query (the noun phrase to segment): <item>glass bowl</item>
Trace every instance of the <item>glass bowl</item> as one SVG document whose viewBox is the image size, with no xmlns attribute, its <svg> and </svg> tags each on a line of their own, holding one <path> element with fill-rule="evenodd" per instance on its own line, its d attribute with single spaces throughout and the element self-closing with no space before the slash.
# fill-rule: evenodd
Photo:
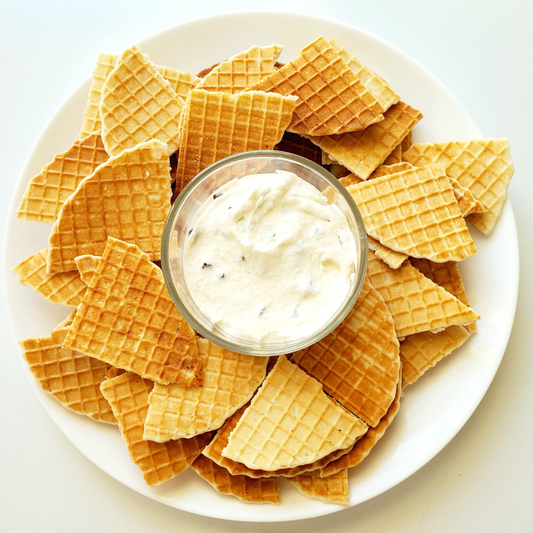
<svg viewBox="0 0 533 533">
<path fill-rule="evenodd" d="M 316 343 L 338 326 L 351 310 L 357 299 L 364 281 L 368 257 L 368 244 L 364 224 L 358 208 L 345 188 L 337 179 L 321 166 L 301 156 L 274 150 L 261 150 L 237 154 L 218 161 L 201 172 L 183 189 L 171 209 L 164 228 L 161 253 L 161 265 L 167 289 L 175 305 L 186 320 L 199 334 L 216 344 L 234 352 L 257 356 L 272 356 L 292 353 Z M 218 189 L 230 181 L 250 174 L 271 173 L 277 170 L 291 171 L 326 195 L 329 202 L 338 206 L 345 215 L 356 245 L 357 266 L 345 299 L 334 314 L 317 330 L 300 338 L 281 342 L 261 342 L 235 337 L 211 322 L 197 306 L 186 285 L 183 266 L 183 252 L 186 238 L 202 205 Z"/>
</svg>

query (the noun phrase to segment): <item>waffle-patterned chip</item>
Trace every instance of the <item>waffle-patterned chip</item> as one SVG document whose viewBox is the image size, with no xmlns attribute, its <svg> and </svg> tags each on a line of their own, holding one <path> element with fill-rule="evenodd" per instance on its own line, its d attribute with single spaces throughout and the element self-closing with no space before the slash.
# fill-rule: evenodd
<svg viewBox="0 0 533 533">
<path fill-rule="evenodd" d="M 349 496 L 348 473 L 347 469 L 343 469 L 327 477 L 321 477 L 320 472 L 316 471 L 306 473 L 287 479 L 290 484 L 294 486 L 304 495 L 309 498 L 319 500 L 328 503 L 348 505 L 350 501 Z"/>
<path fill-rule="evenodd" d="M 255 85 L 250 89 L 269 92 L 273 91 L 283 95 L 293 95 L 298 97 L 298 102 L 288 131 L 315 136 L 338 134 L 350 131 L 362 130 L 368 126 L 383 119 L 383 109 L 374 97 L 357 78 L 335 50 L 324 38 L 320 37 L 301 50 L 298 57 Z"/>
<path fill-rule="evenodd" d="M 400 368 L 399 345 L 396 335 L 393 318 L 382 297 L 372 286 L 366 278 L 355 306 L 343 322 L 325 338 L 305 349 L 295 353 L 291 360 L 316 379 L 323 385 L 325 391 L 372 427 L 375 427 L 387 411 L 394 398 L 400 377 Z"/>
<path fill-rule="evenodd" d="M 86 415 L 98 421 L 114 424 L 116 420 L 109 404 L 100 391 L 100 385 L 106 378 L 106 373 L 111 366 L 103 362 L 70 349 L 61 347 L 69 328 L 63 327 L 53 331 L 50 336 L 25 340 L 19 343 L 23 350 L 23 355 L 29 366 L 31 371 L 43 389 L 52 395 L 66 407 L 78 413 Z"/>
<path fill-rule="evenodd" d="M 185 100 L 189 92 L 199 84 L 200 78 L 188 72 L 179 71 L 167 66 L 156 65 L 156 68 L 161 74 L 170 84 L 171 88 L 175 91 L 178 96 Z"/>
<path fill-rule="evenodd" d="M 464 305 L 469 306 L 469 302 L 467 297 L 466 292 L 457 263 L 453 262 L 438 263 L 425 259 L 417 259 L 413 258 L 411 261 L 412 265 L 418 269 L 423 275 L 440 286 L 460 300 Z"/>
<path fill-rule="evenodd" d="M 163 442 L 178 438 L 189 438 L 198 434 L 217 429 L 222 425 L 227 418 L 248 401 L 264 379 L 268 359 L 235 353 L 220 347 L 205 339 L 197 339 L 199 355 L 202 361 L 202 387 L 187 387 L 180 385 L 155 385 L 149 400 L 150 405 L 145 425 L 144 438 L 159 442 Z"/>
<path fill-rule="evenodd" d="M 161 240 L 165 221 L 169 211 L 171 194 L 168 158 L 165 145 L 159 141 L 153 140 L 123 152 L 118 156 L 111 158 L 91 175 L 84 179 L 74 193 L 64 204 L 50 234 L 47 260 L 49 273 L 76 270 L 75 257 L 82 255 L 101 255 L 109 236 L 136 244 L 154 260 L 160 260 Z"/>
<path fill-rule="evenodd" d="M 101 53 L 97 59 L 97 63 L 93 72 L 93 80 L 90 89 L 88 99 L 84 113 L 84 119 L 80 134 L 80 138 L 82 139 L 90 135 L 101 131 L 101 125 L 99 109 L 102 88 L 107 78 L 116 65 L 119 56 L 107 53 Z"/>
<path fill-rule="evenodd" d="M 139 467 L 148 486 L 154 486 L 171 479 L 190 466 L 200 454 L 203 448 L 209 441 L 212 435 L 208 433 L 189 439 L 182 439 L 165 443 L 156 443 L 151 441 L 143 440 L 143 428 L 148 408 L 148 397 L 153 383 L 130 372 L 128 372 L 102 382 L 101 389 L 102 393 L 109 402 L 118 421 L 120 432 L 133 462 Z"/>
<path fill-rule="evenodd" d="M 422 274 L 460 300 L 465 306 L 470 306 L 469 302 L 459 269 L 457 263 L 453 262 L 437 263 L 424 259 L 412 259 L 412 263 Z M 474 322 L 464 326 L 469 333 L 471 333 L 476 330 L 476 323 Z"/>
<path fill-rule="evenodd" d="M 87 104 L 84 113 L 84 122 L 80 134 L 80 138 L 82 139 L 93 133 L 101 131 L 101 125 L 99 107 L 103 86 L 108 76 L 116 66 L 119 56 L 102 52 L 97 59 L 97 64 L 93 72 L 93 81 L 90 90 Z M 185 99 L 189 91 L 198 84 L 200 78 L 187 72 L 181 72 L 169 67 L 156 65 L 157 69 L 168 82 L 177 95 Z"/>
<path fill-rule="evenodd" d="M 253 479 L 243 475 L 232 475 L 224 468 L 220 466 L 207 457 L 201 455 L 192 463 L 192 468 L 204 479 L 220 493 L 234 496 L 248 503 L 263 503 L 280 504 L 279 490 L 276 478 L 262 479 Z"/>
<path fill-rule="evenodd" d="M 221 454 L 235 461 L 242 462 L 251 469 L 276 470 L 311 463 L 337 450 L 349 447 L 366 431 L 367 427 L 362 421 L 349 413 L 326 396 L 318 382 L 296 366 L 287 360 L 285 356 L 281 356 L 237 424 Z"/>
<path fill-rule="evenodd" d="M 486 211 L 480 214 L 472 214 L 469 219 L 476 228 L 486 234 L 490 234 L 493 229 L 501 213 L 510 181 L 514 173 L 514 166 L 511 159 L 509 143 L 506 138 L 447 142 L 432 144 L 413 144 L 409 150 L 401 157 L 415 166 L 421 166 L 436 163 L 443 164 L 449 177 L 458 181 L 460 185 L 470 190 L 474 197 L 478 199 L 485 207 Z"/>
<path fill-rule="evenodd" d="M 176 93 L 154 65 L 140 50 L 136 45 L 125 51 L 119 58 L 115 68 L 106 79 L 101 91 L 100 110 L 100 117 L 102 124 L 102 139 L 107 152 L 115 157 L 124 150 L 153 139 L 157 139 L 167 144 L 168 156 L 176 151 L 179 145 L 179 134 L 178 130 L 179 118 L 184 106 L 184 101 Z"/>
<path fill-rule="evenodd" d="M 472 194 L 469 190 L 462 186 L 455 180 L 448 177 L 461 212 L 464 217 L 474 212 L 479 213 L 483 212 L 485 208 L 482 205 Z M 405 161 L 397 162 L 393 164 L 388 164 L 389 158 L 374 171 L 368 179 L 379 177 L 405 171 L 413 168 L 413 165 Z M 353 180 L 354 176 L 352 173 L 351 178 L 355 184 L 361 182 Z M 352 183 L 348 183 L 344 186 L 347 186 Z"/>
<path fill-rule="evenodd" d="M 295 467 L 269 471 L 257 469 L 251 469 L 242 463 L 234 461 L 222 455 L 222 450 L 227 446 L 229 437 L 239 421 L 242 415 L 249 405 L 249 402 L 235 412 L 232 416 L 227 419 L 224 424 L 217 432 L 215 436 L 209 444 L 201 453 L 226 469 L 233 475 L 244 475 L 251 478 L 262 478 L 282 476 L 287 477 L 291 477 L 302 473 L 321 469 L 332 461 L 351 451 L 352 446 L 341 450 L 337 450 L 322 458 L 311 463 Z"/>
<path fill-rule="evenodd" d="M 47 274 L 47 259 L 48 251 L 46 248 L 27 258 L 18 265 L 12 269 L 17 276 L 21 284 L 28 286 L 40 294 L 53 303 L 77 307 L 82 300 L 86 292 L 87 287 L 77 271 L 67 272 L 61 272 L 53 274 Z"/>
<path fill-rule="evenodd" d="M 345 469 L 351 468 L 359 464 L 370 452 L 383 435 L 394 419 L 399 409 L 403 388 L 400 381 L 397 387 L 396 393 L 393 401 L 384 417 L 382 417 L 378 425 L 374 428 L 370 428 L 361 439 L 358 440 L 352 450 L 345 455 L 331 462 L 320 471 L 321 477 L 328 477 L 337 473 Z"/>
<path fill-rule="evenodd" d="M 231 94 L 194 89 L 189 94 L 182 122 L 182 130 L 177 173 L 177 192 L 181 191 L 185 185 L 201 171 L 216 161 L 237 153 L 253 150 L 272 149 L 281 139 L 285 130 L 290 122 L 296 103 L 296 98 L 255 91 L 249 91 L 236 94 Z M 215 130 L 218 135 L 212 135 Z"/>
<path fill-rule="evenodd" d="M 422 274 L 407 261 L 397 269 L 392 269 L 382 261 L 376 258 L 375 253 L 369 250 L 367 276 L 374 287 L 382 296 L 393 317 L 397 336 L 401 339 L 409 335 L 423 331 L 431 331 L 436 332 L 452 325 L 465 325 L 476 321 L 480 318 L 472 309 L 465 305 L 458 299 Z"/>
<path fill-rule="evenodd" d="M 415 382 L 427 371 L 432 368 L 440 361 L 466 342 L 470 334 L 466 327 L 457 325 L 458 326 L 451 326 L 437 333 L 423 332 L 408 336 L 400 343 L 400 355 L 403 363 L 402 386 L 404 388 Z"/>
<path fill-rule="evenodd" d="M 369 177 L 376 168 L 384 162 L 387 157 L 422 117 L 422 113 L 401 101 L 390 107 L 384 114 L 384 120 L 372 125 L 361 131 L 351 132 L 338 135 L 327 135 L 320 137 L 313 136 L 308 138 L 329 155 L 330 159 L 344 166 L 358 177 L 365 180 Z"/>
<path fill-rule="evenodd" d="M 67 150 L 56 156 L 52 162 L 44 166 L 40 173 L 30 181 L 17 211 L 17 217 L 37 222 L 54 223 L 64 203 L 75 190 L 83 179 L 94 172 L 99 165 L 107 161 L 109 157 L 104 148 L 100 135 L 96 133 L 76 142 Z"/>
<path fill-rule="evenodd" d="M 402 376 L 404 388 L 418 380 L 426 371 L 433 367 L 441 360 L 463 344 L 476 329 L 476 322 L 463 326 L 451 326 L 437 333 L 424 332 L 406 337 L 400 345 L 400 354 L 403 364 L 403 372 Z M 457 264 L 453 262 L 441 263 L 436 263 L 423 259 L 413 259 L 412 264 L 429 279 L 440 286 L 460 300 L 465 305 L 469 305 L 467 296 Z"/>
<path fill-rule="evenodd" d="M 359 80 L 371 93 L 381 106 L 384 112 L 393 105 L 399 102 L 400 98 L 388 85 L 385 80 L 378 75 L 363 64 L 351 54 L 334 39 L 330 39 L 328 42 L 348 66 Z"/>
<path fill-rule="evenodd" d="M 75 258 L 75 263 L 82 281 L 88 286 L 96 270 L 100 260 L 100 256 L 90 255 L 83 255 Z"/>
<path fill-rule="evenodd" d="M 216 91 L 234 94 L 242 91 L 254 85 L 273 72 L 276 61 L 282 51 L 282 46 L 276 44 L 266 47 L 262 47 L 254 46 L 233 56 L 229 59 L 215 66 L 200 82 L 197 86 L 198 89 L 203 89 L 209 91 Z"/>
<path fill-rule="evenodd" d="M 73 323 L 65 340 L 64 346 L 98 358 L 120 368 L 134 372 L 146 378 L 163 384 L 178 383 L 189 386 L 201 386 L 201 361 L 198 355 L 195 333 L 176 309 L 166 289 L 161 270 L 136 246 L 110 238 L 94 275 L 89 283 L 86 295 L 79 306 Z"/>
<path fill-rule="evenodd" d="M 368 234 L 390 249 L 416 257 L 424 257 L 437 262 L 460 261 L 477 252 L 475 246 L 461 213 L 450 183 L 442 165 L 430 165 L 376 178 L 362 183 L 349 186 L 348 190 L 361 212 Z"/>
</svg>

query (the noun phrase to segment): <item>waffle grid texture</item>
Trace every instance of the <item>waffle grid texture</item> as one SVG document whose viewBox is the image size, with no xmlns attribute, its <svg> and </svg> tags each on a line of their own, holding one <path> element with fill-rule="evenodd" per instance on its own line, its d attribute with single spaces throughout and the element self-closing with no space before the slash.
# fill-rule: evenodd
<svg viewBox="0 0 533 533">
<path fill-rule="evenodd" d="M 321 477 L 319 471 L 305 473 L 286 480 L 306 497 L 319 500 L 328 503 L 349 505 L 349 495 L 348 474 L 347 469 L 343 469 L 327 477 Z"/>
<path fill-rule="evenodd" d="M 237 153 L 260 149 L 271 150 L 280 140 L 291 119 L 296 103 L 295 98 L 255 91 L 249 91 L 232 95 L 231 94 L 194 89 L 189 93 L 186 109 L 183 115 L 180 148 L 178 161 L 177 180 L 179 191 L 200 172 L 216 161 Z"/>
<path fill-rule="evenodd" d="M 345 455 L 331 462 L 323 468 L 320 472 L 321 477 L 327 477 L 346 469 L 351 468 L 359 464 L 370 452 L 383 435 L 394 419 L 400 407 L 400 400 L 403 390 L 401 383 L 398 383 L 394 399 L 385 415 L 381 419 L 377 426 L 368 430 L 355 444 L 351 451 Z"/>
<path fill-rule="evenodd" d="M 100 389 L 109 402 L 117 419 L 122 438 L 126 444 L 133 462 L 139 467 L 148 486 L 154 486 L 171 479 L 190 466 L 210 439 L 211 434 L 207 434 L 191 439 L 182 439 L 164 444 L 143 440 L 143 429 L 148 407 L 148 395 L 154 383 L 129 372 L 103 382 Z"/>
<path fill-rule="evenodd" d="M 364 130 L 351 132 L 338 135 L 326 135 L 321 137 L 309 136 L 310 140 L 316 144 L 334 161 L 344 166 L 362 180 L 366 180 L 378 166 L 382 164 L 388 156 L 423 116 L 419 111 L 400 101 L 385 112 L 383 120 L 369 126 Z"/>
<path fill-rule="evenodd" d="M 285 358 L 281 356 L 232 432 L 222 455 L 244 464 L 252 469 L 275 470 L 294 467 L 311 463 L 338 449 L 348 448 L 366 429 L 366 424 L 346 411 L 325 395 L 319 383 Z"/>
<path fill-rule="evenodd" d="M 53 303 L 77 307 L 82 300 L 86 292 L 87 287 L 77 271 L 67 272 L 61 272 L 53 274 L 47 274 L 47 260 L 48 250 L 46 248 L 27 258 L 14 268 L 13 271 L 18 278 L 21 284 L 28 286 L 40 294 Z"/>
<path fill-rule="evenodd" d="M 476 329 L 476 324 L 472 323 L 464 326 L 451 326 L 437 333 L 424 332 L 408 336 L 400 345 L 400 354 L 403 364 L 403 387 L 414 383 L 426 372 L 464 343 Z M 412 259 L 413 266 L 429 279 L 440 286 L 460 300 L 465 306 L 469 304 L 458 266 L 455 262 L 437 263 L 424 259 Z"/>
<path fill-rule="evenodd" d="M 98 166 L 107 161 L 109 157 L 104 148 L 100 135 L 97 133 L 80 140 L 75 141 L 71 147 L 54 158 L 52 162 L 44 166 L 40 173 L 31 179 L 17 211 L 17 217 L 28 220 L 53 224 L 58 216 L 62 206 L 68 198 L 77 188 L 82 179 L 93 173 Z"/>
<path fill-rule="evenodd" d="M 376 258 L 375 253 L 369 250 L 367 275 L 374 288 L 381 294 L 394 319 L 396 332 L 399 339 L 423 331 L 438 331 L 451 325 L 462 325 L 476 321 L 479 317 L 472 309 L 464 305 L 461 301 L 427 278 L 407 261 L 397 269 L 392 269 L 382 261 Z"/>
<path fill-rule="evenodd" d="M 165 221 L 169 211 L 171 194 L 168 157 L 164 143 L 153 139 L 110 159 L 84 180 L 64 204 L 49 236 L 48 255 L 48 273 L 76 270 L 75 257 L 82 255 L 101 255 L 109 236 L 136 244 L 154 260 L 160 260 L 161 240 Z"/>
<path fill-rule="evenodd" d="M 83 124 L 80 133 L 80 138 L 82 139 L 96 132 L 100 132 L 102 128 L 100 118 L 99 106 L 101 97 L 101 92 L 105 82 L 111 72 L 115 67 L 119 57 L 118 55 L 102 53 L 98 56 L 96 65 L 93 74 L 93 80 L 89 92 L 88 101 L 85 108 Z"/>
<path fill-rule="evenodd" d="M 400 344 L 400 354 L 403 365 L 402 384 L 403 388 L 415 382 L 427 371 L 432 368 L 440 361 L 466 342 L 470 334 L 468 330 L 462 326 L 451 326 L 435 334 L 428 332 L 423 332 L 406 337 L 404 341 Z"/>
<path fill-rule="evenodd" d="M 133 46 L 121 55 L 114 70 L 110 73 L 103 86 L 100 104 L 100 116 L 102 123 L 102 139 L 109 155 L 117 155 L 125 149 L 131 148 L 150 139 L 157 139 L 167 144 L 168 156 L 176 151 L 179 145 L 179 117 L 185 104 L 160 73 L 152 62 L 143 54 L 137 46 Z"/>
<path fill-rule="evenodd" d="M 106 374 L 110 365 L 93 358 L 62 347 L 68 328 L 64 327 L 53 331 L 50 336 L 27 340 L 20 342 L 24 358 L 27 362 L 31 371 L 43 389 L 52 395 L 66 407 L 80 414 L 87 415 L 95 420 L 114 424 L 116 421 L 109 404 L 100 391 L 100 385 L 106 378 Z"/>
<path fill-rule="evenodd" d="M 472 214 L 469 219 L 476 228 L 488 235 L 494 228 L 497 220 L 501 214 L 510 181 L 514 173 L 514 166 L 511 159 L 509 143 L 506 138 L 501 139 L 492 139 L 448 142 L 432 144 L 413 144 L 409 150 L 401 157 L 415 166 L 420 166 L 437 163 L 443 164 L 449 177 L 458 181 L 460 185 L 470 190 L 474 197 L 478 199 L 486 208 L 486 212 L 479 214 Z"/>
<path fill-rule="evenodd" d="M 460 272 L 458 264 L 452 261 L 442 263 L 438 263 L 425 259 L 413 259 L 411 261 L 412 265 L 416 268 L 426 277 L 460 300 L 466 306 L 470 306 Z M 476 323 L 474 322 L 463 327 L 470 333 L 476 330 Z"/>
<path fill-rule="evenodd" d="M 161 270 L 149 260 L 148 256 L 140 251 L 136 246 L 113 239 L 109 239 L 102 258 L 88 287 L 87 293 L 79 307 L 65 342 L 65 346 L 105 361 L 119 368 L 129 370 L 149 379 L 165 384 L 176 382 L 189 386 L 201 384 L 200 370 L 201 364 L 196 345 L 195 333 L 176 309 L 166 289 Z"/>
<path fill-rule="evenodd" d="M 351 185 L 348 190 L 361 212 L 368 234 L 390 249 L 415 257 L 423 257 L 439 262 L 452 260 L 459 261 L 477 252 L 473 241 L 461 213 L 450 183 L 441 165 L 431 165 L 379 177 L 359 184 Z"/>
<path fill-rule="evenodd" d="M 262 47 L 254 46 L 247 50 L 239 53 L 218 65 L 200 81 L 197 88 L 209 91 L 216 91 L 234 94 L 244 90 L 259 82 L 274 71 L 275 63 L 282 51 L 282 47 L 278 45 L 274 45 L 267 47 Z"/>
<path fill-rule="evenodd" d="M 365 86 L 378 102 L 381 106 L 384 113 L 390 106 L 399 102 L 400 98 L 388 85 L 381 77 L 364 65 L 352 55 L 334 39 L 330 39 L 328 42 L 352 71 L 358 80 Z"/>
<path fill-rule="evenodd" d="M 355 305 L 344 321 L 330 334 L 315 344 L 294 354 L 291 361 L 299 366 L 323 385 L 325 391 L 345 407 L 372 427 L 376 426 L 387 411 L 394 398 L 400 375 L 399 345 L 394 327 L 394 321 L 382 297 L 372 286 L 367 278 Z"/>
<path fill-rule="evenodd" d="M 95 132 L 101 132 L 101 126 L 99 107 L 103 86 L 110 73 L 116 66 L 119 55 L 103 53 L 98 56 L 96 67 L 93 72 L 93 80 L 90 90 L 88 100 L 84 113 L 84 122 L 80 134 L 80 138 L 82 139 Z M 177 95 L 184 99 L 192 88 L 197 85 L 201 78 L 187 72 L 182 72 L 167 66 L 160 66 L 156 65 L 155 67 L 168 82 Z"/>
<path fill-rule="evenodd" d="M 287 129 L 292 132 L 316 136 L 338 134 L 348 131 L 355 131 L 363 129 L 373 123 L 383 119 L 382 107 L 366 88 L 356 77 L 339 55 L 327 41 L 321 37 L 301 50 L 298 57 L 277 70 L 257 84 L 251 87 L 252 90 L 273 91 L 283 95 L 293 95 L 299 98 L 291 124 Z"/>
<path fill-rule="evenodd" d="M 195 435 L 219 428 L 229 416 L 248 401 L 264 379 L 266 372 L 267 358 L 261 358 L 235 353 L 220 347 L 205 339 L 197 339 L 199 355 L 202 361 L 202 387 L 186 387 L 179 385 L 155 385 L 149 400 L 150 405 L 145 426 L 144 438 L 161 442 L 179 438 L 189 438 Z"/>
<path fill-rule="evenodd" d="M 156 68 L 167 82 L 168 81 L 171 87 L 179 97 L 185 100 L 189 92 L 198 85 L 201 79 L 191 73 L 179 71 L 170 67 L 156 65 Z"/>
<path fill-rule="evenodd" d="M 216 489 L 220 493 L 234 496 L 247 503 L 263 503 L 280 504 L 280 499 L 279 490 L 276 478 L 262 479 L 253 479 L 245 475 L 232 475 L 225 469 L 204 455 L 200 455 L 191 466 L 199 475 Z"/>
<path fill-rule="evenodd" d="M 244 475 L 251 478 L 264 478 L 282 476 L 288 478 L 306 472 L 320 469 L 351 450 L 352 446 L 342 450 L 336 450 L 323 458 L 309 464 L 302 465 L 292 468 L 288 468 L 271 471 L 256 469 L 251 469 L 242 463 L 233 460 L 223 456 L 221 451 L 227 446 L 229 437 L 249 404 L 246 404 L 229 417 L 225 422 L 208 445 L 203 451 L 202 454 L 209 458 L 232 474 L 235 475 Z"/>
</svg>

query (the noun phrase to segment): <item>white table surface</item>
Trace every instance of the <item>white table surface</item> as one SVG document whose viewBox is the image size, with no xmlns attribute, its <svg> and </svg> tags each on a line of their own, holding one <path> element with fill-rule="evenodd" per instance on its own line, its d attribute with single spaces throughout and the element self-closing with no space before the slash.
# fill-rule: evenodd
<svg viewBox="0 0 533 533">
<path fill-rule="evenodd" d="M 516 173 L 509 192 L 517 221 L 521 256 L 520 292 L 514 328 L 500 369 L 479 408 L 455 438 L 431 462 L 401 484 L 370 501 L 336 514 L 300 522 L 259 524 L 230 522 L 197 516 L 169 508 L 137 494 L 100 471 L 69 442 L 50 419 L 28 383 L 8 325 L 5 298 L 0 304 L 1 349 L 0 366 L 0 532 L 129 532 L 204 531 L 301 533 L 306 532 L 533 532 L 533 430 L 530 422 L 533 405 L 533 355 L 531 345 L 533 286 L 533 250 L 530 230 L 533 226 L 533 177 L 527 163 L 533 160 L 531 134 L 525 126 L 533 123 L 532 87 L 533 3 L 523 0 L 471 0 L 440 2 L 418 0 L 363 2 L 355 0 L 271 0 L 264 4 L 237 0 L 184 2 L 160 0 L 141 1 L 0 0 L 0 215 L 3 236 L 11 195 L 25 160 L 42 128 L 63 100 L 91 73 L 96 56 L 101 51 L 117 52 L 159 30 L 199 17 L 229 11 L 267 9 L 320 15 L 360 27 L 396 45 L 434 73 L 464 105 L 486 137 L 509 137 Z"/>
</svg>

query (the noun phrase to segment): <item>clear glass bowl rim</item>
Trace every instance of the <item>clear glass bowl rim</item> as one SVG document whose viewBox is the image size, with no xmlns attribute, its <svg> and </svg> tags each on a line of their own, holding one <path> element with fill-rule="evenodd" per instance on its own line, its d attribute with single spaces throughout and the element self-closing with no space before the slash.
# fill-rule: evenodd
<svg viewBox="0 0 533 533">
<path fill-rule="evenodd" d="M 273 356 L 290 354 L 314 344 L 326 336 L 338 326 L 344 320 L 355 304 L 362 288 L 366 273 L 368 258 L 368 242 L 365 226 L 360 212 L 351 196 L 343 185 L 333 175 L 320 165 L 304 157 L 292 153 L 275 150 L 255 150 L 231 155 L 214 163 L 202 171 L 189 182 L 180 193 L 171 208 L 164 227 L 161 246 L 161 265 L 166 287 L 172 300 L 184 318 L 201 336 L 218 345 L 231 351 L 247 355 L 262 356 Z M 215 171 L 236 161 L 241 161 L 255 158 L 267 158 L 284 160 L 301 165 L 318 174 L 338 193 L 342 196 L 353 215 L 356 223 L 359 246 L 358 266 L 352 290 L 339 310 L 319 329 L 310 335 L 301 338 L 288 341 L 263 345 L 247 341 L 256 347 L 246 346 L 232 342 L 218 335 L 198 321 L 189 311 L 179 294 L 174 284 L 170 263 L 170 243 L 177 213 L 188 197 L 190 192 L 201 182 Z"/>
</svg>

